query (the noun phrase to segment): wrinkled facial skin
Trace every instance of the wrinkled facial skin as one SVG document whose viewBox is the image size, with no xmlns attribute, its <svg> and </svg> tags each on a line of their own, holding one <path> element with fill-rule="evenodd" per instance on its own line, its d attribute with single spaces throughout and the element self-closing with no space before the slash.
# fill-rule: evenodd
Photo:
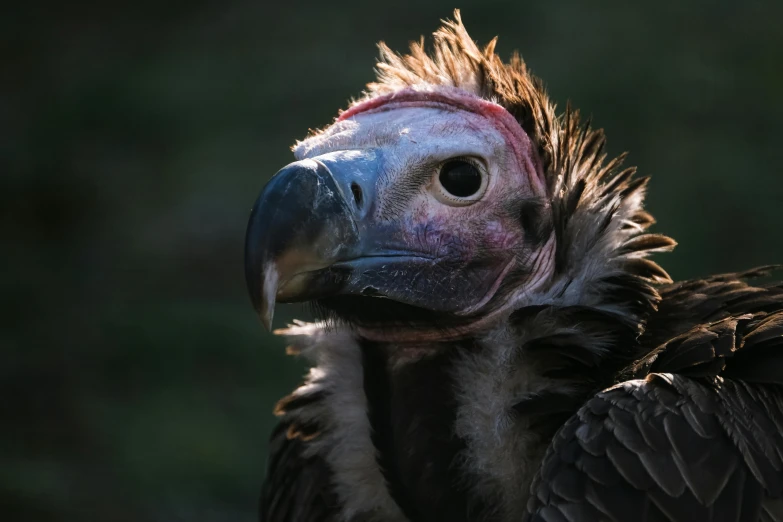
<svg viewBox="0 0 783 522">
<path fill-rule="evenodd" d="M 465 324 L 502 308 L 520 294 L 535 289 L 550 278 L 554 248 L 549 201 L 545 194 L 540 164 L 529 139 L 505 111 L 488 102 L 469 100 L 473 105 L 413 97 L 347 112 L 332 127 L 298 144 L 294 150 L 297 160 L 311 160 L 331 171 L 340 186 L 350 186 L 356 208 L 352 217 L 360 246 L 332 262 L 325 272 L 342 274 L 336 296 L 363 296 L 374 303 L 365 306 L 385 306 L 381 298 L 442 315 Z M 483 187 L 476 195 L 465 199 L 451 196 L 438 179 L 444 165 L 455 159 L 471 162 L 481 174 Z M 327 297 L 319 302 L 328 308 L 341 301 Z M 350 317 L 361 322 L 361 312 Z M 389 317 L 381 313 L 371 317 Z"/>
</svg>

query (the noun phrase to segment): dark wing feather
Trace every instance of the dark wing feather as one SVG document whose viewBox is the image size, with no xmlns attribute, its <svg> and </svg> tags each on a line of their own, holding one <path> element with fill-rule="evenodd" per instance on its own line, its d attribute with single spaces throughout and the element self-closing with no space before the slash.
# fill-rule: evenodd
<svg viewBox="0 0 783 522">
<path fill-rule="evenodd" d="M 528 521 L 617 521 L 716 522 L 783 521 L 783 460 L 780 455 L 783 450 L 783 400 L 777 387 L 723 381 L 720 385 L 673 375 L 652 375 L 647 379 L 626 382 L 595 396 L 560 429 L 548 452 L 530 492 Z"/>
<path fill-rule="evenodd" d="M 273 433 L 270 442 L 267 475 L 262 489 L 260 505 L 260 522 L 330 522 L 337 519 L 337 499 L 331 487 L 330 471 L 324 461 L 316 456 L 305 456 L 304 451 L 305 443 L 299 437 L 289 438 L 290 428 L 289 423 L 280 423 Z"/>
<path fill-rule="evenodd" d="M 730 316 L 712 323 L 698 325 L 666 342 L 650 352 L 626 370 L 624 378 L 642 378 L 651 373 L 673 373 L 684 376 L 709 378 L 720 377 L 757 383 L 783 384 L 783 311 L 769 313 L 763 312 Z"/>
<path fill-rule="evenodd" d="M 693 377 L 713 378 L 720 377 L 756 383 L 783 384 L 783 284 L 752 286 L 746 279 L 767 274 L 769 269 L 763 268 L 740 274 L 719 275 L 708 279 L 678 283 L 664 288 L 659 312 L 651 317 L 648 328 L 640 341 L 646 353 L 623 374 L 623 378 L 643 378 L 650 373 L 672 373 Z"/>
<path fill-rule="evenodd" d="M 664 286 L 659 312 L 653 315 L 640 342 L 646 353 L 621 375 L 628 380 L 593 397 L 561 428 L 550 447 L 531 490 L 528 520 L 547 521 L 643 521 L 783 522 L 783 287 L 779 284 L 752 286 L 746 279 L 767 274 L 768 268 Z"/>
<path fill-rule="evenodd" d="M 659 290 L 661 297 L 657 312 L 651 315 L 640 342 L 648 351 L 688 331 L 696 326 L 715 322 L 728 317 L 747 314 L 768 313 L 783 310 L 783 286 L 780 282 L 769 284 L 753 284 L 760 278 L 768 275 L 781 267 L 772 266 L 758 268 L 744 272 L 717 275 L 702 279 L 692 280 L 663 285 Z"/>
</svg>

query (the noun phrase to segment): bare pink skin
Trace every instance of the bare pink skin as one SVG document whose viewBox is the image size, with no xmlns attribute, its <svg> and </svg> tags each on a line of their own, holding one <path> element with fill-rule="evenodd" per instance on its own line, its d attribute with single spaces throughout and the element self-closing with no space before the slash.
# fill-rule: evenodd
<svg viewBox="0 0 783 522">
<path fill-rule="evenodd" d="M 445 106 L 480 115 L 493 124 L 503 136 L 507 144 L 514 154 L 520 166 L 524 166 L 527 172 L 536 175 L 531 177 L 531 181 L 541 193 L 545 193 L 544 176 L 538 156 L 534 153 L 531 141 L 514 117 L 499 105 L 461 91 L 437 92 L 421 92 L 411 89 L 406 89 L 395 93 L 374 98 L 355 105 L 338 116 L 337 122 L 355 117 L 364 112 L 390 110 L 406 107 L 430 107 Z"/>
<path fill-rule="evenodd" d="M 372 210 L 376 224 L 388 223 L 395 232 L 391 240 L 437 259 L 441 256 L 464 261 L 466 267 L 480 255 L 496 261 L 486 292 L 476 296 L 456 315 L 477 316 L 475 320 L 448 333 L 399 330 L 393 333 L 361 329 L 361 335 L 370 339 L 399 342 L 418 342 L 458 337 L 486 328 L 516 306 L 519 301 L 549 281 L 553 270 L 554 236 L 535 246 L 527 245 L 519 214 L 515 213 L 520 201 L 534 199 L 545 203 L 545 211 L 549 212 L 541 164 L 530 139 L 511 114 L 499 105 L 458 90 L 446 88 L 424 92 L 411 88 L 362 102 L 343 112 L 335 123 L 324 131 L 296 145 L 294 151 L 297 159 L 313 158 L 338 151 L 375 156 L 382 168 L 375 182 L 377 206 Z M 440 165 L 454 157 L 476 159 L 482 166 L 487 179 L 485 192 L 471 204 L 455 203 L 444 196 L 437 179 Z M 527 273 L 526 279 L 515 284 L 516 291 L 502 302 L 493 302 L 492 298 L 510 274 Z M 445 284 L 459 284 L 476 274 L 456 271 L 448 275 Z"/>
</svg>

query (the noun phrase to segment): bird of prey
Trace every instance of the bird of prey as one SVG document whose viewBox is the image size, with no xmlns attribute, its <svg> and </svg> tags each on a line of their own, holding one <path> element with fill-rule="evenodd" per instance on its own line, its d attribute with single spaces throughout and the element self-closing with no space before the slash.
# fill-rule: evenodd
<svg viewBox="0 0 783 522">
<path fill-rule="evenodd" d="M 283 330 L 291 351 L 313 363 L 305 382 L 276 405 L 280 421 L 272 436 L 259 516 L 265 522 L 656 521 L 783 522 L 783 284 L 769 281 L 770 267 L 676 283 L 648 255 L 673 249 L 673 239 L 647 231 L 655 220 L 642 208 L 647 180 L 604 153 L 604 136 L 569 107 L 561 115 L 517 54 L 506 64 L 495 53 L 495 40 L 479 48 L 468 35 L 457 13 L 435 33 L 432 54 L 418 42 L 403 56 L 382 45 L 376 81 L 328 126 L 294 145 L 295 160 L 272 177 L 253 206 L 246 237 L 246 276 L 251 297 L 263 322 L 270 327 L 276 302 L 310 302 L 321 322 L 294 324 Z"/>
</svg>

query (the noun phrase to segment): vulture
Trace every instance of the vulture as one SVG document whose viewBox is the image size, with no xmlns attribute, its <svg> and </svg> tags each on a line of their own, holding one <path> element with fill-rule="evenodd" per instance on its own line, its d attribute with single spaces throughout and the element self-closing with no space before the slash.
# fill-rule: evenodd
<svg viewBox="0 0 783 522">
<path fill-rule="evenodd" d="M 275 332 L 286 337 L 288 353 L 302 356 L 312 365 L 303 383 L 274 407 L 280 422 L 272 432 L 259 518 L 266 522 L 502 522 L 511 521 L 716 522 L 783 521 L 783 284 L 774 280 L 773 266 L 675 283 L 649 255 L 672 250 L 674 240 L 647 230 L 655 221 L 642 205 L 648 179 L 604 152 L 605 136 L 569 106 L 561 114 L 516 53 L 505 63 L 495 52 L 495 40 L 480 48 L 467 34 L 458 12 L 434 34 L 431 52 L 414 42 L 408 54 L 397 54 L 382 44 L 376 80 L 329 125 L 293 145 L 295 160 L 272 176 L 253 205 L 246 234 L 245 273 L 254 308 L 269 329 L 276 303 L 307 302 L 319 319 L 315 323 L 298 322 Z"/>
</svg>

